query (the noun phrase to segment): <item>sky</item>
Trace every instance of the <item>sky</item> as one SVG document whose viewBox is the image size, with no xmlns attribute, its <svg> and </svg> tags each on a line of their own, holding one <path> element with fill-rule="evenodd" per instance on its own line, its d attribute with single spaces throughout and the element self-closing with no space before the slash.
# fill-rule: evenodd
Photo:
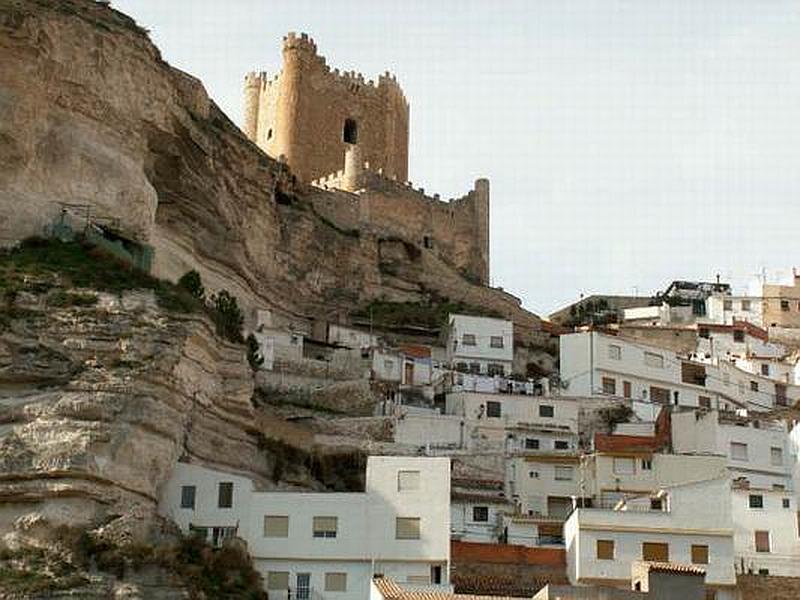
<svg viewBox="0 0 800 600">
<path fill-rule="evenodd" d="M 462 196 L 479 176 L 491 180 L 491 283 L 519 296 L 526 308 L 544 315 L 589 293 L 649 295 L 676 279 L 713 280 L 717 274 L 743 292 L 756 273 L 800 266 L 800 5 L 795 0 L 282 0 L 113 0 L 112 4 L 145 26 L 169 63 L 200 78 L 212 98 L 239 125 L 242 121 L 242 83 L 245 72 L 261 69 L 274 74 L 280 69 L 281 38 L 287 31 L 308 32 L 331 66 L 361 72 L 370 80 L 387 69 L 396 75 L 411 106 L 409 180 L 444 198 Z"/>
</svg>

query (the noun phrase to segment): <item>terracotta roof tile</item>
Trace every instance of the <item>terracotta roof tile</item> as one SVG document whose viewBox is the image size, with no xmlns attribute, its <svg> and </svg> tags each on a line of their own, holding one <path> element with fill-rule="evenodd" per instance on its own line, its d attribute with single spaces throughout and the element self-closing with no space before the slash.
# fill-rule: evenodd
<svg viewBox="0 0 800 600">
<path fill-rule="evenodd" d="M 707 573 L 704 568 L 695 565 L 669 562 L 644 562 L 644 566 L 647 570 L 651 571 L 667 573 L 688 574 L 703 576 Z"/>
<path fill-rule="evenodd" d="M 463 594 L 458 594 L 442 591 L 409 589 L 405 589 L 389 578 L 378 576 L 373 579 L 374 584 L 385 600 L 511 600 L 512 597 L 504 596 L 486 596 Z"/>
</svg>

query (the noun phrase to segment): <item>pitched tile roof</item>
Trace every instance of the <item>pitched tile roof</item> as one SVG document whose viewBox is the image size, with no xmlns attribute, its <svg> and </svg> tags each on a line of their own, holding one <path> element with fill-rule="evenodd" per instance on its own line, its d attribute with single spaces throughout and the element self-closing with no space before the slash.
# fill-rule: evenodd
<svg viewBox="0 0 800 600">
<path fill-rule="evenodd" d="M 457 594 L 449 592 L 428 589 L 424 590 L 416 589 L 406 589 L 397 584 L 394 580 L 380 576 L 373 577 L 374 584 L 385 600 L 511 600 L 513 597 L 505 596 L 485 596 L 465 594 Z"/>
<path fill-rule="evenodd" d="M 669 562 L 643 562 L 643 567 L 649 571 L 666 573 L 685 574 L 704 576 L 706 572 L 704 568 L 695 565 Z"/>
</svg>

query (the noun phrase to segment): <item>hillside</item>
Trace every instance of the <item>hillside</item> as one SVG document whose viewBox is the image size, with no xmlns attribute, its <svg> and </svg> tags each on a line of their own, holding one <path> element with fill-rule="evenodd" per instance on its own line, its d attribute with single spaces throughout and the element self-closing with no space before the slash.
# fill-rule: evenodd
<svg viewBox="0 0 800 600">
<path fill-rule="evenodd" d="M 519 300 L 501 290 L 471 284 L 458 271 L 405 240 L 383 239 L 369 233 L 342 229 L 316 212 L 311 199 L 330 193 L 300 185 L 285 166 L 264 155 L 210 100 L 200 81 L 166 64 L 144 30 L 123 14 L 90 0 L 66 0 L 56 3 L 39 0 L 1 0 L 0 7 L 0 177 L 0 212 L 7 217 L 0 222 L 0 244 L 8 245 L 30 235 L 38 235 L 58 218 L 64 204 L 92 222 L 102 223 L 127 242 L 153 248 L 153 275 L 174 281 L 190 269 L 197 269 L 210 289 L 227 289 L 240 299 L 249 320 L 257 308 L 272 308 L 292 318 L 312 319 L 365 306 L 372 300 L 421 302 L 432 296 L 463 302 L 513 318 L 520 334 L 533 340 L 541 328 L 539 319 L 521 308 Z"/>
</svg>

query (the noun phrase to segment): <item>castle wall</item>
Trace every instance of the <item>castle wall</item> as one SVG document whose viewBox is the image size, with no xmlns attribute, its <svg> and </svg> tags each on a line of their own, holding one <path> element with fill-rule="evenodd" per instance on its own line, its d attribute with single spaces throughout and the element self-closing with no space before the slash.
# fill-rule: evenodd
<svg viewBox="0 0 800 600">
<path fill-rule="evenodd" d="M 294 173 L 302 180 L 308 181 L 343 168 L 346 145 L 343 136 L 345 119 L 354 119 L 357 124 L 357 142 L 363 158 L 375 169 L 380 168 L 388 176 L 404 181 L 408 175 L 408 143 L 409 107 L 396 80 L 387 73 L 379 77 L 377 84 L 356 73 L 340 73 L 337 69 L 331 70 L 317 53 L 315 43 L 305 35 L 299 37 L 291 33 L 284 38 L 282 72 L 270 79 L 264 74 L 248 74 L 245 80 L 245 133 L 270 155 L 276 158 L 283 155 Z"/>
<path fill-rule="evenodd" d="M 314 204 L 318 212 L 342 229 L 365 229 L 380 236 L 401 238 L 433 252 L 474 281 L 488 285 L 489 275 L 488 219 L 489 207 L 489 191 L 488 180 L 477 179 L 474 189 L 462 197 L 447 202 L 428 196 L 407 184 L 388 179 L 372 171 L 365 171 L 361 177 L 361 185 L 357 194 L 348 194 L 340 191 L 334 195 L 320 194 L 315 197 Z M 328 187 L 332 190 L 343 187 L 348 173 L 343 170 L 328 177 L 315 181 L 315 185 Z"/>
</svg>

